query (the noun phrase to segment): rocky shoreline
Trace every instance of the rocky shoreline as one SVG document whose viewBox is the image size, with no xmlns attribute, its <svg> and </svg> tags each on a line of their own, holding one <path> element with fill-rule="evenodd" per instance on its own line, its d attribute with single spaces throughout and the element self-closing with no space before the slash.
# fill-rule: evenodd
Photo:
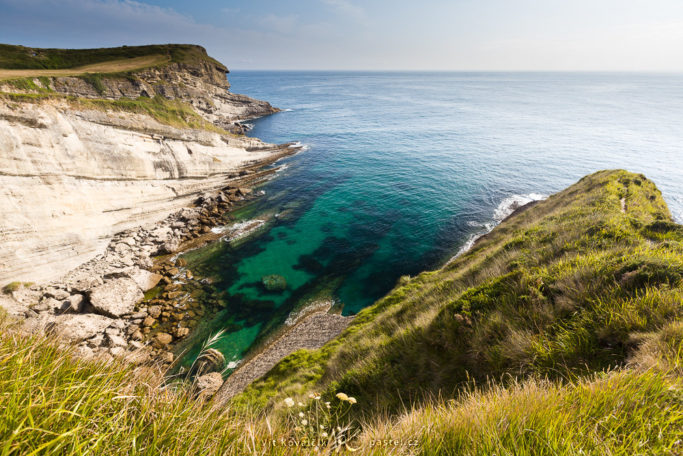
<svg viewBox="0 0 683 456">
<path fill-rule="evenodd" d="M 211 229 L 225 223 L 225 215 L 232 207 L 253 197 L 251 187 L 277 170 L 262 168 L 301 149 L 291 143 L 275 147 L 268 158 L 226 176 L 225 186 L 218 192 L 198 195 L 193 206 L 175 212 L 156 224 L 123 231 L 114 236 L 103 253 L 66 274 L 62 278 L 43 285 L 17 284 L 5 290 L 6 294 L 0 298 L 0 304 L 12 316 L 20 318 L 22 329 L 31 332 L 41 331 L 56 335 L 75 347 L 77 355 L 87 358 L 122 358 L 135 363 L 155 362 L 168 367 L 174 360 L 172 346 L 187 336 L 207 309 L 192 299 L 184 288 L 190 283 L 196 287 L 207 286 L 208 282 L 195 277 L 177 254 L 220 238 L 223 234 Z"/>
<path fill-rule="evenodd" d="M 329 305 L 314 311 L 299 319 L 294 325 L 289 327 L 278 337 L 238 367 L 225 381 L 214 397 L 217 406 L 222 406 L 233 397 L 240 393 L 254 381 L 268 373 L 278 362 L 295 351 L 302 349 L 316 350 L 341 333 L 353 320 L 352 316 L 346 317 L 341 315 L 328 313 Z"/>
</svg>

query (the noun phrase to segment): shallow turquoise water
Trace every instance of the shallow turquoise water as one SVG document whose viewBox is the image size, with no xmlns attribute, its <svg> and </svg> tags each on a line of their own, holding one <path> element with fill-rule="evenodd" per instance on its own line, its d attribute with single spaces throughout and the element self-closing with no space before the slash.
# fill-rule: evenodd
<svg viewBox="0 0 683 456">
<path fill-rule="evenodd" d="M 242 213 L 242 220 L 279 214 L 262 234 L 236 247 L 224 242 L 186 255 L 195 271 L 215 277 L 214 289 L 223 292 L 227 310 L 215 316 L 206 333 L 222 328 L 229 330 L 218 345 L 229 360 L 239 360 L 259 338 L 280 325 L 295 307 L 322 295 L 332 297 L 346 314 L 354 314 L 389 291 L 400 276 L 438 267 L 476 235 L 485 231 L 505 215 L 512 201 L 552 193 L 601 168 L 623 168 L 644 173 L 657 182 L 677 219 L 683 219 L 683 75 L 591 74 L 242 72 L 230 75 L 233 91 L 269 101 L 287 111 L 256 121 L 250 134 L 271 142 L 301 141 L 308 149 L 280 163 L 287 167 L 261 188 L 267 193 Z M 286 278 L 289 287 L 283 292 L 267 292 L 260 283 L 262 276 L 276 273 Z"/>
</svg>

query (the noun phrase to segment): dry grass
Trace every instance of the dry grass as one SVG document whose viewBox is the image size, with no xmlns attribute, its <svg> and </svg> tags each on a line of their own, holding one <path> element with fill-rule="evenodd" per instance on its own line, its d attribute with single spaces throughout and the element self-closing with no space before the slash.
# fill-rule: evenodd
<svg viewBox="0 0 683 456">
<path fill-rule="evenodd" d="M 132 58 L 121 59 L 91 64 L 73 68 L 59 69 L 0 69 L 0 80 L 9 79 L 47 77 L 82 76 L 91 73 L 122 73 L 162 65 L 172 61 L 168 55 L 157 54 Z"/>
</svg>

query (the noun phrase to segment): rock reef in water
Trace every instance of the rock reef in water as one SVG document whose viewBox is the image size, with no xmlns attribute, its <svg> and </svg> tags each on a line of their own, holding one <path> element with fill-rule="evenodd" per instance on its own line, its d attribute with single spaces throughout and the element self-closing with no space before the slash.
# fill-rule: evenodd
<svg viewBox="0 0 683 456">
<path fill-rule="evenodd" d="M 287 284 L 286 280 L 283 276 L 275 274 L 264 276 L 262 278 L 262 284 L 264 288 L 268 291 L 273 292 L 279 292 L 283 291 L 287 288 Z"/>
</svg>

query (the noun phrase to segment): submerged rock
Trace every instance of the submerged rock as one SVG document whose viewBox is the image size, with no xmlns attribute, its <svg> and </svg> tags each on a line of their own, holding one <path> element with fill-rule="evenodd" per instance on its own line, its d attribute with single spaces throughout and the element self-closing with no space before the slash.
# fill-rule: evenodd
<svg viewBox="0 0 683 456">
<path fill-rule="evenodd" d="M 284 291 L 287 287 L 287 283 L 285 278 L 281 275 L 271 274 L 273 275 L 262 276 L 262 283 L 264 287 L 267 291 Z"/>
</svg>

